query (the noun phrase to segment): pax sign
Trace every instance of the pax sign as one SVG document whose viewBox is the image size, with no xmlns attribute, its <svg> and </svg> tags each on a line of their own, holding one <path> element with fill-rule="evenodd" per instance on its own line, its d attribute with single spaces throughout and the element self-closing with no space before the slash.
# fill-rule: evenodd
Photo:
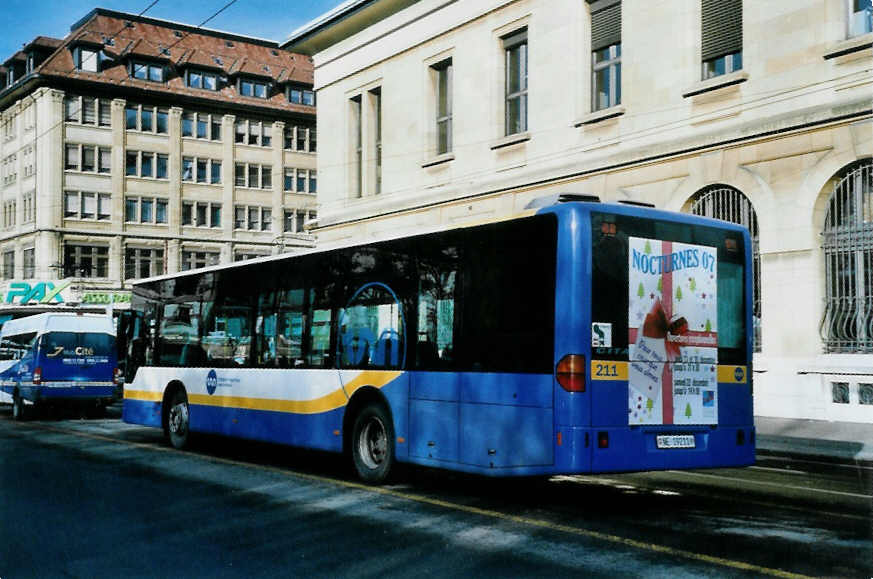
<svg viewBox="0 0 873 579">
<path fill-rule="evenodd" d="M 25 282 L 14 282 L 10 283 L 6 296 L 5 303 L 9 304 L 16 303 L 22 304 L 33 303 L 39 303 L 43 304 L 64 302 L 61 292 L 69 286 L 71 282 L 65 281 L 56 283 L 50 282 L 37 282 L 32 284 Z"/>
</svg>

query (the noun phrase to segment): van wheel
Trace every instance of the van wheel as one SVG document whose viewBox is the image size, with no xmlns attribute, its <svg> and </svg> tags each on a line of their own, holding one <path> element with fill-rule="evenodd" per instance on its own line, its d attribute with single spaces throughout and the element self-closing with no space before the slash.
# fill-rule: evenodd
<svg viewBox="0 0 873 579">
<path fill-rule="evenodd" d="M 172 446 L 177 449 L 183 449 L 187 444 L 189 437 L 189 409 L 187 397 L 184 390 L 180 389 L 175 392 L 171 398 L 170 405 L 167 416 L 167 422 L 165 428 L 165 434 Z"/>
<path fill-rule="evenodd" d="M 351 450 L 353 463 L 358 476 L 365 482 L 369 484 L 380 484 L 387 479 L 393 466 L 395 450 L 393 425 L 387 409 L 381 404 L 369 404 L 357 416 L 354 423 Z"/>
<path fill-rule="evenodd" d="M 19 393 L 16 391 L 13 395 L 13 400 L 12 413 L 14 421 L 21 421 L 26 420 L 27 416 L 27 409 L 25 404 Z"/>
</svg>

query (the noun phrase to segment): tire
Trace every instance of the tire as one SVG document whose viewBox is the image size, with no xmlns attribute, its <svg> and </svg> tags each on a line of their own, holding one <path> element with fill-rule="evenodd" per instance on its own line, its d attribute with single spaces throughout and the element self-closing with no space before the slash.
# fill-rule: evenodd
<svg viewBox="0 0 873 579">
<path fill-rule="evenodd" d="M 17 391 L 13 393 L 13 403 L 12 412 L 13 420 L 18 421 L 23 421 L 27 419 L 28 415 L 27 408 L 23 400 Z"/>
<path fill-rule="evenodd" d="M 385 406 L 381 404 L 370 404 L 362 409 L 355 419 L 351 445 L 351 454 L 354 467 L 360 479 L 368 484 L 380 484 L 387 480 L 393 467 L 395 456 L 395 445 L 393 423 Z"/>
<path fill-rule="evenodd" d="M 164 430 L 165 436 L 172 446 L 177 449 L 181 449 L 186 448 L 190 435 L 189 407 L 186 392 L 181 389 L 177 389 L 170 399 L 169 409 L 167 411 L 167 419 Z"/>
</svg>

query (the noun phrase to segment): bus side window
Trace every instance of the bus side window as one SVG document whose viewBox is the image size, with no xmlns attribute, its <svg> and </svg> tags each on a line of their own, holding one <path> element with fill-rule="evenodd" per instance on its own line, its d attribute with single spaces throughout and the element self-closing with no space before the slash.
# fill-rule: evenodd
<svg viewBox="0 0 873 579">
<path fill-rule="evenodd" d="M 423 256 L 419 263 L 418 314 L 418 340 L 416 348 L 416 367 L 425 370 L 436 370 L 451 367 L 456 323 L 456 282 L 458 271 L 457 259 L 460 251 L 455 247 L 449 247 L 442 250 L 440 256 Z"/>
</svg>

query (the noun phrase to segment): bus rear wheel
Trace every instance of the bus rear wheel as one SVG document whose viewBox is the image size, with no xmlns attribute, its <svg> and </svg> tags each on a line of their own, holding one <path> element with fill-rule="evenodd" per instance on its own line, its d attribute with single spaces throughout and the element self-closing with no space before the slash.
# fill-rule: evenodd
<svg viewBox="0 0 873 579">
<path fill-rule="evenodd" d="M 353 430 L 351 449 L 353 464 L 358 475 L 363 481 L 369 484 L 380 484 L 387 479 L 393 466 L 395 449 L 393 425 L 387 409 L 381 404 L 370 404 L 362 409 L 355 419 Z"/>
<path fill-rule="evenodd" d="M 184 390 L 178 389 L 173 394 L 171 398 L 165 428 L 165 435 L 173 447 L 177 449 L 182 449 L 187 445 L 190 433 L 189 428 L 189 410 L 187 397 Z"/>
</svg>

